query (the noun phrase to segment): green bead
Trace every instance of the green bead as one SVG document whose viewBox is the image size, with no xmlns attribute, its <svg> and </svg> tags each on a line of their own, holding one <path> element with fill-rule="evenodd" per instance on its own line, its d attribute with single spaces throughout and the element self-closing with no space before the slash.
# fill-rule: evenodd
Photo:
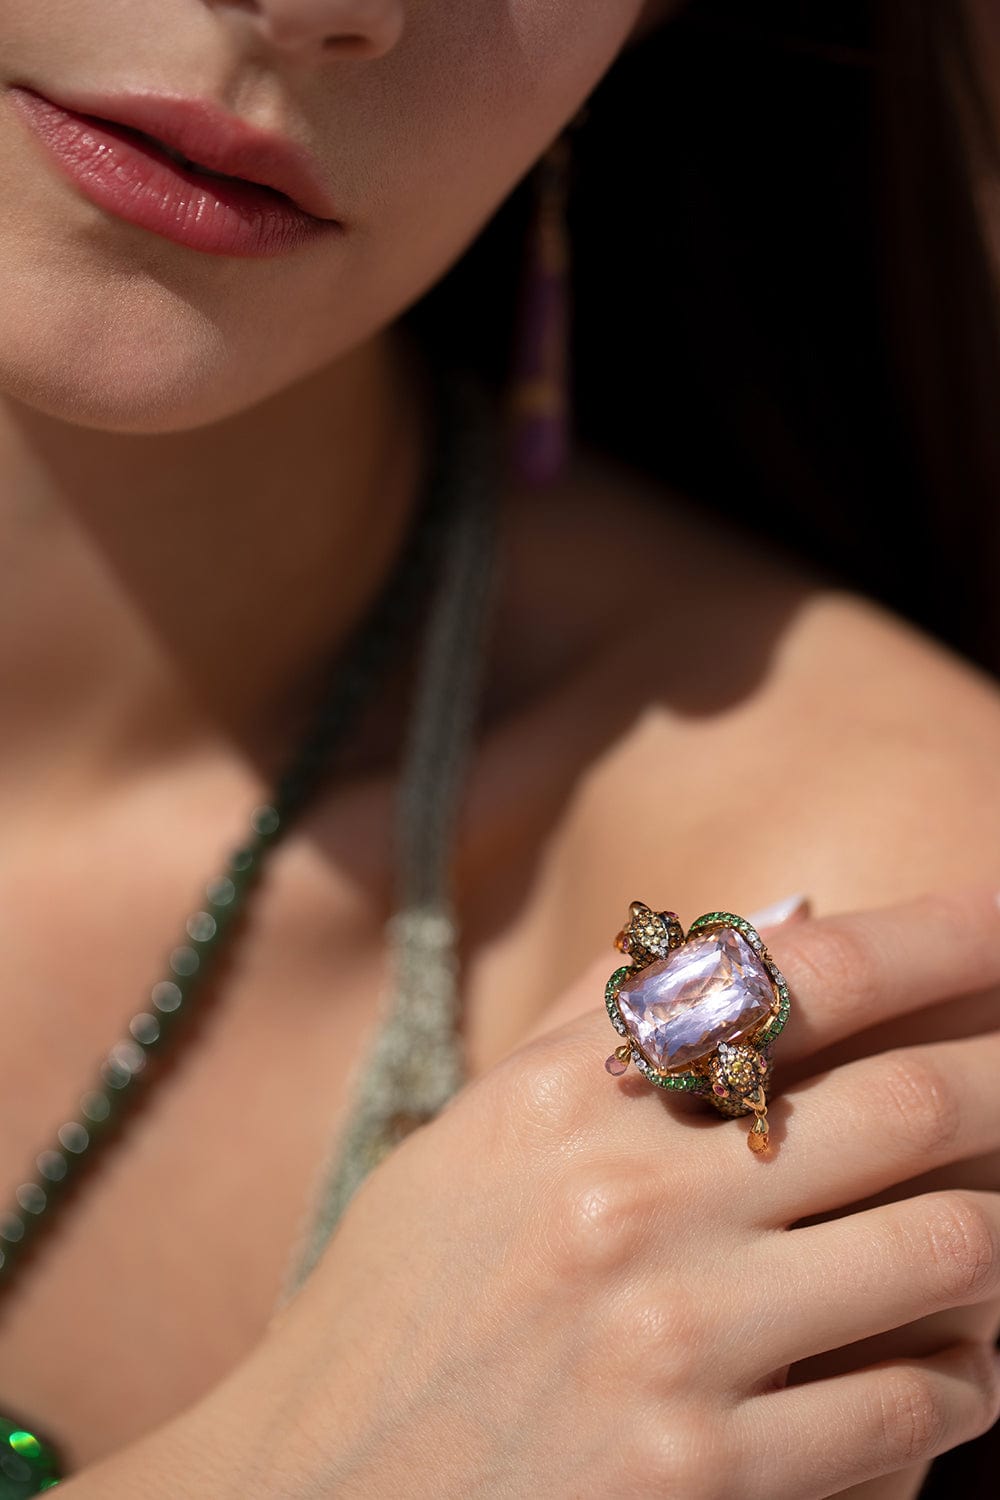
<svg viewBox="0 0 1000 1500">
<path fill-rule="evenodd" d="M 0 1416 L 0 1500 L 23 1500 L 56 1487 L 62 1477 L 61 1464 L 54 1449 L 35 1433 L 15 1419 Z"/>
<path fill-rule="evenodd" d="M 7 1212 L 0 1216 L 0 1236 L 10 1244 L 15 1244 L 23 1238 L 24 1232 L 24 1222 L 21 1216 L 14 1212 Z"/>
<path fill-rule="evenodd" d="M 280 816 L 276 808 L 271 804 L 263 804 L 252 811 L 250 822 L 254 832 L 262 836 L 267 837 L 276 833 L 280 826 Z"/>
<path fill-rule="evenodd" d="M 222 876 L 214 879 L 206 885 L 206 894 L 211 904 L 223 907 L 230 905 L 236 893 L 236 888 L 233 881 L 227 876 Z"/>
<path fill-rule="evenodd" d="M 172 950 L 169 961 L 170 967 L 175 974 L 186 977 L 192 975 L 199 969 L 200 959 L 197 951 L 188 945 L 180 945 Z"/>
<path fill-rule="evenodd" d="M 189 937 L 194 941 L 203 944 L 210 942 L 215 936 L 218 929 L 217 919 L 210 913 L 200 910 L 187 918 L 186 929 Z"/>
</svg>

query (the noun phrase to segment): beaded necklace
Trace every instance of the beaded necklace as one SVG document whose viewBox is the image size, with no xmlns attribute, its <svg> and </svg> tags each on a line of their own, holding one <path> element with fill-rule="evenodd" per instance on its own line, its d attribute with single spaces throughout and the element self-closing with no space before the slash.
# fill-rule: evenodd
<svg viewBox="0 0 1000 1500">
<path fill-rule="evenodd" d="M 330 765 L 415 624 L 429 573 L 437 572 L 435 595 L 424 637 L 399 783 L 395 852 L 396 909 L 387 926 L 392 987 L 369 1057 L 357 1065 L 351 1081 L 356 1101 L 318 1176 L 277 1304 L 287 1301 L 315 1265 L 350 1197 L 368 1171 L 416 1124 L 433 1116 L 464 1080 L 458 1033 L 456 931 L 449 890 L 449 850 L 472 730 L 490 592 L 495 475 L 499 472 L 497 437 L 490 401 L 473 378 L 428 362 L 434 395 L 435 439 L 409 537 L 367 618 L 331 663 L 327 689 L 271 797 L 250 813 L 250 835 L 228 854 L 223 871 L 205 884 L 205 904 L 186 919 L 183 940 L 169 952 L 167 974 L 151 986 L 148 1006 L 131 1017 L 127 1035 L 110 1048 L 78 1108 L 35 1159 L 37 1175 L 16 1187 L 14 1205 L 0 1216 L 0 1294 L 7 1296 L 16 1270 L 30 1263 L 30 1249 L 78 1190 L 160 1070 L 155 1063 L 183 1037 L 196 994 L 234 930 L 270 851 L 288 831 L 330 772 Z M 0 1415 L 0 1500 L 23 1500 L 56 1487 L 70 1472 L 53 1439 L 23 1416 Z"/>
</svg>

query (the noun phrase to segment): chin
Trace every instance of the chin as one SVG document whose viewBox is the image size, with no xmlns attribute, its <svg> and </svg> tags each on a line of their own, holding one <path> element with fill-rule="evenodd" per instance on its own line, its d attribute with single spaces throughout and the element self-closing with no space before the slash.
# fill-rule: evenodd
<svg viewBox="0 0 1000 1500">
<path fill-rule="evenodd" d="M 179 269 L 174 248 L 163 253 L 157 245 L 109 244 L 104 233 L 77 232 L 63 237 L 24 232 L 15 220 L 12 233 L 0 237 L 0 393 L 55 419 L 110 432 L 149 434 L 177 432 L 207 426 L 256 404 L 301 373 L 296 367 L 308 352 L 279 337 L 278 299 L 267 296 L 268 287 L 240 285 L 195 261 Z"/>
<path fill-rule="evenodd" d="M 203 314 L 160 286 L 131 282 L 119 286 L 104 277 L 102 287 L 71 287 L 63 280 L 55 293 L 51 283 L 7 297 L 0 290 L 0 325 L 5 333 L 0 348 L 0 392 L 53 417 L 102 430 L 136 433 L 164 433 L 206 425 L 249 403 L 236 369 L 239 361 L 220 329 Z"/>
</svg>

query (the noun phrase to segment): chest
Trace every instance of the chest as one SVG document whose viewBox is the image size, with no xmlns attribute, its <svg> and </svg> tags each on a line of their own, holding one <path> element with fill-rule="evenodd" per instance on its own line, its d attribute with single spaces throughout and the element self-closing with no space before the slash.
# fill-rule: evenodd
<svg viewBox="0 0 1000 1500">
<path fill-rule="evenodd" d="M 270 857 L 217 961 L 192 996 L 192 1012 L 138 1089 L 125 1123 L 42 1231 L 0 1301 L 0 1411 L 34 1422 L 57 1442 L 73 1471 L 115 1451 L 198 1400 L 250 1352 L 265 1330 L 312 1216 L 325 1170 L 334 1157 L 364 1059 L 382 1019 L 389 978 L 383 928 L 388 905 L 392 786 L 373 786 L 317 808 Z M 57 1145 L 58 1126 L 81 1116 L 81 1095 L 98 1085 L 98 1068 L 137 1012 L 151 1011 L 151 988 L 170 975 L 169 957 L 241 831 L 231 812 L 261 798 L 229 771 L 222 786 L 194 778 L 185 787 L 147 788 L 76 824 L 58 816 L 25 819 L 0 850 L 0 1028 L 0 1198 L 10 1208 L 18 1185 L 37 1177 L 36 1155 Z M 467 1072 L 473 1078 L 513 1044 L 530 1015 L 504 987 L 505 963 L 481 965 L 471 954 L 462 997 Z M 500 955 L 532 941 L 515 921 L 499 943 Z"/>
<path fill-rule="evenodd" d="M 35 1421 L 58 1442 L 73 1469 L 116 1449 L 198 1399 L 257 1343 L 273 1310 L 349 1101 L 351 1069 L 369 1044 L 387 976 L 373 869 L 343 866 L 332 851 L 305 838 L 274 852 L 231 937 L 191 1000 L 192 1012 L 135 1088 L 136 1107 L 39 1234 L 0 1303 L 0 1410 Z M 81 1095 L 98 1085 L 98 1067 L 136 1012 L 151 1011 L 151 987 L 169 976 L 170 951 L 183 941 L 186 918 L 205 904 L 204 885 L 219 869 L 233 821 L 206 811 L 182 839 L 168 837 L 150 809 L 132 808 L 69 831 L 49 825 L 0 855 L 0 1026 L 0 1194 L 9 1209 L 17 1185 L 37 1177 L 37 1153 L 55 1146 L 59 1124 L 81 1118 Z"/>
</svg>

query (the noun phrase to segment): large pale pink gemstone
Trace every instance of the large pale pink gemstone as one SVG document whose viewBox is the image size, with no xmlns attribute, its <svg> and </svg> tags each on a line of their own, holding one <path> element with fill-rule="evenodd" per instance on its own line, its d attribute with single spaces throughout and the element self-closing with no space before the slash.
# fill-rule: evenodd
<svg viewBox="0 0 1000 1500">
<path fill-rule="evenodd" d="M 671 1069 L 707 1056 L 723 1041 L 734 1042 L 758 1024 L 773 1007 L 774 992 L 761 960 L 745 938 L 735 928 L 724 928 L 694 939 L 638 972 L 617 994 L 618 1007 L 626 1027 L 653 1064 L 660 1069 Z"/>
</svg>

